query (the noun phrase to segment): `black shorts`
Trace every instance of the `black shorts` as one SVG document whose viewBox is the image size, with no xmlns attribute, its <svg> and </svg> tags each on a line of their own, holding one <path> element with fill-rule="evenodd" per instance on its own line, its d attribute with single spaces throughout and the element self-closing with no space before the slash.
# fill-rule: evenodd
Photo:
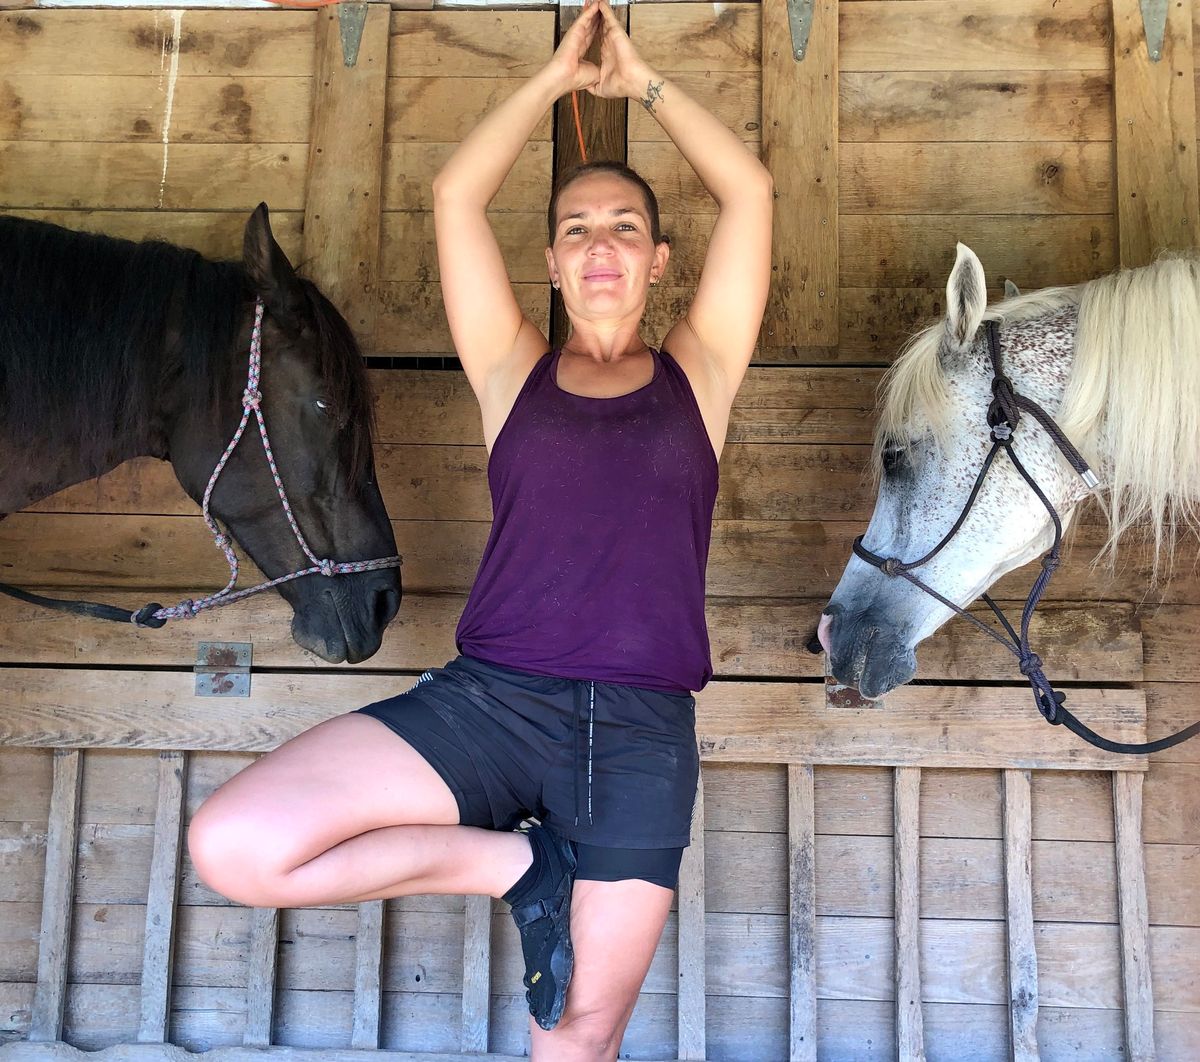
<svg viewBox="0 0 1200 1062">
<path fill-rule="evenodd" d="M 699 768 L 693 697 L 618 684 L 540 676 L 460 656 L 443 668 L 427 671 L 409 691 L 360 709 L 400 734 L 432 765 L 457 797 L 461 824 L 509 830 L 530 816 L 581 845 L 580 877 L 587 877 L 588 848 L 640 850 L 676 850 L 674 864 L 688 843 Z M 603 880 L 619 880 L 613 876 L 597 874 Z"/>
</svg>

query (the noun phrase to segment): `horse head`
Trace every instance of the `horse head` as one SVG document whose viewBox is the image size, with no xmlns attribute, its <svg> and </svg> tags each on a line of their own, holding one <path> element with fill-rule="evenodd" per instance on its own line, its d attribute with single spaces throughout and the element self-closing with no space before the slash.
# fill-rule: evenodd
<svg viewBox="0 0 1200 1062">
<path fill-rule="evenodd" d="M 368 379 L 355 338 L 343 318 L 312 282 L 298 276 L 271 233 L 267 208 L 261 203 L 245 224 L 243 262 L 245 282 L 241 324 L 234 347 L 218 354 L 230 363 L 217 374 L 213 394 L 197 395 L 184 372 L 163 397 L 169 458 L 183 487 L 198 503 L 241 418 L 256 298 L 263 302 L 261 382 L 254 400 L 262 410 L 277 469 L 271 469 L 253 415 L 248 418 L 244 437 L 223 468 L 211 495 L 211 511 L 270 579 L 312 566 L 290 527 L 274 476 L 277 470 L 298 527 L 316 557 L 340 562 L 373 560 L 395 555 L 396 544 L 375 476 L 372 449 L 372 406 Z M 379 648 L 384 628 L 397 612 L 402 592 L 398 570 L 391 568 L 326 577 L 317 573 L 279 585 L 280 594 L 293 606 L 292 634 L 299 644 L 329 662 L 366 660 Z"/>
<path fill-rule="evenodd" d="M 961 526 L 937 549 L 963 513 L 994 440 L 986 416 L 993 398 L 993 369 L 983 320 L 1002 319 L 1003 367 L 1018 393 L 1033 399 L 1052 416 L 1059 417 L 1070 384 L 1081 289 L 1051 289 L 1022 296 L 988 309 L 984 269 L 975 254 L 961 243 L 947 285 L 946 318 L 915 336 L 885 378 L 874 456 L 878 485 L 876 505 L 861 545 L 880 558 L 897 558 L 907 564 L 937 552 L 913 574 L 943 597 L 964 608 L 1006 573 L 1034 559 L 1052 545 L 1053 527 L 1049 512 L 1003 453 L 997 456 Z M 851 558 L 822 616 L 818 634 L 837 680 L 874 699 L 915 677 L 917 645 L 956 613 L 896 572 L 886 572 L 856 556 Z M 1012 448 L 1066 524 L 1088 491 L 1045 431 L 1030 417 L 1024 417 L 1012 434 Z"/>
</svg>

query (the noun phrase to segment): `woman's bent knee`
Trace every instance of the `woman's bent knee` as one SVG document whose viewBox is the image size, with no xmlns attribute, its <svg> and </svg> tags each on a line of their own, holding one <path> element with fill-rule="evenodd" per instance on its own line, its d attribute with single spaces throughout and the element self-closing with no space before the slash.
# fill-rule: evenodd
<svg viewBox="0 0 1200 1062">
<path fill-rule="evenodd" d="M 189 855 L 200 879 L 205 885 L 229 899 L 246 905 L 263 907 L 288 906 L 285 883 L 286 875 L 292 868 L 272 840 L 276 831 L 252 814 L 239 813 L 237 809 L 224 806 L 222 802 L 210 800 L 197 811 L 188 828 L 187 840 Z"/>
</svg>

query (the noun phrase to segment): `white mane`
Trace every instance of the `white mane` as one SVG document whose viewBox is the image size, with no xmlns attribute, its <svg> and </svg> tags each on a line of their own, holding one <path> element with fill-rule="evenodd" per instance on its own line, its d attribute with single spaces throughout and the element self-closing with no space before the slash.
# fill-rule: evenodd
<svg viewBox="0 0 1200 1062">
<path fill-rule="evenodd" d="M 1173 550 L 1177 528 L 1200 530 L 1200 254 L 1168 254 L 1147 267 L 1124 270 L 1078 286 L 1050 288 L 1009 299 L 987 308 L 983 319 L 1004 322 L 1028 320 L 1072 304 L 1080 308 L 1074 358 L 1058 420 L 1064 431 L 1096 467 L 1108 491 L 1109 553 L 1132 525 L 1144 523 L 1154 544 L 1156 566 L 1162 552 Z M 883 380 L 876 446 L 912 436 L 915 424 L 945 438 L 949 400 L 941 358 L 945 322 L 937 322 L 913 336 Z"/>
</svg>

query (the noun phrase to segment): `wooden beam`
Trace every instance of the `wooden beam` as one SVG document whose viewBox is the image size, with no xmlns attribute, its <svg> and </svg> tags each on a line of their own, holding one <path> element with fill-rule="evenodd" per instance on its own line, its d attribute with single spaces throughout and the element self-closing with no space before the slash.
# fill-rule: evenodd
<svg viewBox="0 0 1200 1062">
<path fill-rule="evenodd" d="M 358 907 L 352 1034 L 351 1048 L 375 1050 L 379 1048 L 382 1010 L 382 970 L 385 906 L 382 900 L 361 902 Z"/>
<path fill-rule="evenodd" d="M 925 1055 L 924 1047 L 920 963 L 920 865 L 919 807 L 921 773 L 919 768 L 899 767 L 894 772 L 894 839 L 896 972 L 895 995 L 897 1045 L 899 1058 L 916 1062 L 923 1062 Z"/>
<path fill-rule="evenodd" d="M 1113 792 L 1122 978 L 1124 1002 L 1123 1017 L 1127 1058 L 1132 1062 L 1152 1062 L 1156 1056 L 1154 1032 L 1154 1004 L 1149 936 L 1149 921 L 1142 836 L 1143 777 L 1113 773 Z"/>
<path fill-rule="evenodd" d="M 1191 3 L 1166 3 L 1166 23 L 1161 58 L 1156 63 L 1150 59 L 1139 0 L 1113 0 L 1114 98 L 1115 111 L 1117 206 L 1120 264 L 1125 267 L 1145 266 L 1162 249 L 1186 249 L 1200 246 L 1200 198 L 1196 152 L 1196 106 Z"/>
<path fill-rule="evenodd" d="M 1003 774 L 1003 818 L 1010 1031 L 1011 1058 L 1016 1062 L 1035 1062 L 1039 1057 L 1037 1038 L 1038 994 L 1037 961 L 1034 936 L 1031 859 L 1032 849 L 1031 776 L 1028 770 L 1006 770 Z"/>
<path fill-rule="evenodd" d="M 789 901 L 788 905 L 790 970 L 789 985 L 789 1062 L 815 1062 L 817 1055 L 817 1003 L 815 830 L 814 772 L 811 764 L 788 764 Z"/>
<path fill-rule="evenodd" d="M 118 1045 L 95 1052 L 84 1052 L 64 1043 L 33 1043 L 11 1042 L 4 1045 L 4 1062 L 144 1062 L 196 1062 L 196 1054 L 176 1045 Z M 316 1057 L 322 1062 L 363 1062 L 364 1055 L 357 1050 L 325 1048 L 320 1049 L 272 1046 L 268 1047 L 217 1047 L 203 1052 L 204 1062 L 312 1062 Z M 480 1055 L 465 1053 L 435 1053 L 382 1050 L 366 1056 L 373 1062 L 480 1062 Z M 528 1062 L 528 1057 L 489 1053 L 486 1057 L 487 1062 Z"/>
<path fill-rule="evenodd" d="M 484 1053 L 488 1051 L 490 1036 L 491 937 L 492 915 L 492 898 L 488 896 L 467 896 L 465 900 L 464 949 L 461 1046 L 464 1051 Z"/>
<path fill-rule="evenodd" d="M 273 908 L 254 908 L 252 916 L 250 945 L 247 956 L 246 1021 L 242 1043 L 248 1047 L 260 1048 L 271 1045 L 277 968 L 279 911 Z"/>
<path fill-rule="evenodd" d="M 772 281 L 761 334 L 761 347 L 792 352 L 796 361 L 806 357 L 806 348 L 836 348 L 839 339 L 838 180 L 838 5 L 835 0 L 814 0 L 807 51 L 802 61 L 794 58 L 786 0 L 762 0 L 762 160 L 774 178 L 776 194 L 772 251 Z"/>
<path fill-rule="evenodd" d="M 163 1043 L 168 1039 L 171 985 L 174 952 L 183 806 L 188 753 L 181 751 L 159 752 L 157 805 L 155 815 L 153 848 L 146 908 L 138 1042 Z"/>
<path fill-rule="evenodd" d="M 36 985 L 28 1037 L 29 1041 L 58 1041 L 62 1035 L 72 914 L 82 771 L 82 751 L 77 749 L 55 749 L 53 765 L 53 784 L 49 812 Z"/>
<path fill-rule="evenodd" d="M 703 1060 L 706 1054 L 706 921 L 704 847 L 705 826 L 703 779 L 702 774 L 698 781 L 692 816 L 690 846 L 684 851 L 677 894 L 678 913 L 678 1058 L 682 1060 Z"/>
<path fill-rule="evenodd" d="M 581 90 L 577 95 L 583 143 L 582 153 L 575 122 L 571 94 L 562 97 L 555 106 L 555 142 L 553 182 L 585 160 L 592 161 L 604 160 L 625 162 L 628 156 L 626 138 L 628 101 L 623 99 L 601 99 Z M 561 346 L 569 334 L 569 322 L 559 292 L 552 290 L 550 312 L 550 339 L 553 347 Z M 556 41 L 560 41 L 582 12 L 582 4 L 559 2 Z M 614 8 L 615 18 L 629 31 L 629 8 L 626 3 Z M 599 64 L 599 34 L 587 56 L 590 61 Z"/>
<path fill-rule="evenodd" d="M 390 15 L 388 5 L 370 3 L 357 61 L 354 67 L 344 66 L 337 6 L 329 7 L 315 14 L 316 65 L 304 226 L 306 272 L 317 282 L 360 337 L 367 341 L 374 334 L 380 245 L 384 143 Z"/>
</svg>

